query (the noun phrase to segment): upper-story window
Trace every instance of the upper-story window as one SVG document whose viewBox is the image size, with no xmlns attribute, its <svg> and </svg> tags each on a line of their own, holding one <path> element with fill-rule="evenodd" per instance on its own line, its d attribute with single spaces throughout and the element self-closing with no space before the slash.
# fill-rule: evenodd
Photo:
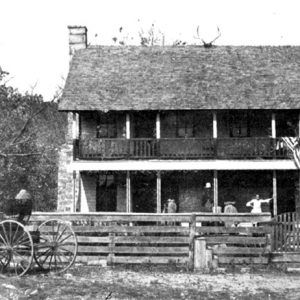
<svg viewBox="0 0 300 300">
<path fill-rule="evenodd" d="M 194 121 L 194 116 L 192 113 L 188 112 L 181 112 L 177 114 L 177 136 L 180 138 L 185 138 L 194 137 L 194 126 L 195 122 Z"/>
<path fill-rule="evenodd" d="M 116 115 L 107 113 L 108 114 L 99 114 L 97 122 L 97 137 L 100 138 L 115 138 L 117 135 L 117 126 Z"/>
<path fill-rule="evenodd" d="M 229 115 L 229 123 L 230 137 L 245 137 L 249 136 L 250 130 L 249 125 L 248 116 L 247 112 L 231 112 Z"/>
</svg>

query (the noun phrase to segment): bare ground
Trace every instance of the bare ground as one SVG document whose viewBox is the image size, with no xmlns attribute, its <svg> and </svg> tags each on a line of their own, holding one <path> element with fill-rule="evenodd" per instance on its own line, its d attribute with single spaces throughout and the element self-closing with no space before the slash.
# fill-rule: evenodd
<svg viewBox="0 0 300 300">
<path fill-rule="evenodd" d="M 0 277 L 0 299 L 34 299 L 38 300 L 43 299 L 70 299 L 74 300 L 79 299 L 202 299 L 220 299 L 224 300 L 231 299 L 259 299 L 276 300 L 287 299 L 292 300 L 300 299 L 300 273 L 288 273 L 277 270 L 251 270 L 246 273 L 232 269 L 231 272 L 203 274 L 188 272 L 187 270 L 172 266 L 166 267 L 142 266 L 127 266 L 105 267 L 85 266 L 81 265 L 74 267 L 62 275 L 35 273 L 29 274 L 21 278 L 12 278 Z"/>
</svg>

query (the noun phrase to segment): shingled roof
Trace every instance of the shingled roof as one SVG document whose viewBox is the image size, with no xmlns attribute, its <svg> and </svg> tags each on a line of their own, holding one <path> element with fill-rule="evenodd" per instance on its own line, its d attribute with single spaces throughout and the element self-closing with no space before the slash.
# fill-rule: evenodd
<svg viewBox="0 0 300 300">
<path fill-rule="evenodd" d="M 244 46 L 240 47 L 224 46 L 213 47 L 208 49 L 200 46 L 170 47 L 148 47 L 130 46 L 126 47 L 102 46 L 77 51 L 72 60 L 62 99 L 59 104 L 59 109 L 68 111 L 89 110 L 163 110 L 196 109 L 286 109 L 294 108 L 300 109 L 300 46 L 292 47 L 288 46 L 276 47 L 269 46 L 257 47 Z"/>
</svg>

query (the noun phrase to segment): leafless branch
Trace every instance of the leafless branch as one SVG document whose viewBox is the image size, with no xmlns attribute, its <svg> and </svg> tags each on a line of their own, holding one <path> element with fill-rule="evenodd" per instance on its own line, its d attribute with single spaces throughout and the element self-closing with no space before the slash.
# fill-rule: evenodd
<svg viewBox="0 0 300 300">
<path fill-rule="evenodd" d="M 31 156 L 40 155 L 44 154 L 42 152 L 30 153 L 4 153 L 0 152 L 0 156 L 3 157 L 24 157 Z"/>
</svg>

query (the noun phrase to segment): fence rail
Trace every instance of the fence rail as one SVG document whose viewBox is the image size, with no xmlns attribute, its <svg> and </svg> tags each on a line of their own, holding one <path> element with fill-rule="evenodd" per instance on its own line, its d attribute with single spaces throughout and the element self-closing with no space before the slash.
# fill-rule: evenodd
<svg viewBox="0 0 300 300">
<path fill-rule="evenodd" d="M 267 263 L 267 257 L 270 231 L 268 226 L 256 227 L 227 227 L 226 224 L 246 222 L 261 223 L 270 221 L 270 214 L 214 214 L 210 213 L 192 214 L 147 214 L 135 213 L 131 214 L 117 213 L 33 213 L 31 222 L 39 224 L 45 220 L 56 218 L 72 222 L 74 230 L 78 239 L 78 260 L 83 262 L 105 260 L 111 263 L 148 263 L 159 264 L 168 263 L 185 264 L 192 268 L 194 262 L 193 257 L 194 240 L 198 237 L 206 237 L 207 245 L 213 249 L 221 264 L 235 263 L 239 264 L 250 263 Z"/>
<path fill-rule="evenodd" d="M 216 139 L 210 138 L 187 138 L 183 139 L 179 138 L 143 139 L 122 139 L 118 138 L 110 139 L 80 139 L 74 141 L 75 156 L 80 159 L 149 159 L 153 158 L 168 159 L 211 159 L 215 158 L 222 159 L 255 159 L 288 158 L 288 151 L 284 144 L 280 139 L 274 139 L 266 137 L 258 138 L 220 138 Z"/>
</svg>

